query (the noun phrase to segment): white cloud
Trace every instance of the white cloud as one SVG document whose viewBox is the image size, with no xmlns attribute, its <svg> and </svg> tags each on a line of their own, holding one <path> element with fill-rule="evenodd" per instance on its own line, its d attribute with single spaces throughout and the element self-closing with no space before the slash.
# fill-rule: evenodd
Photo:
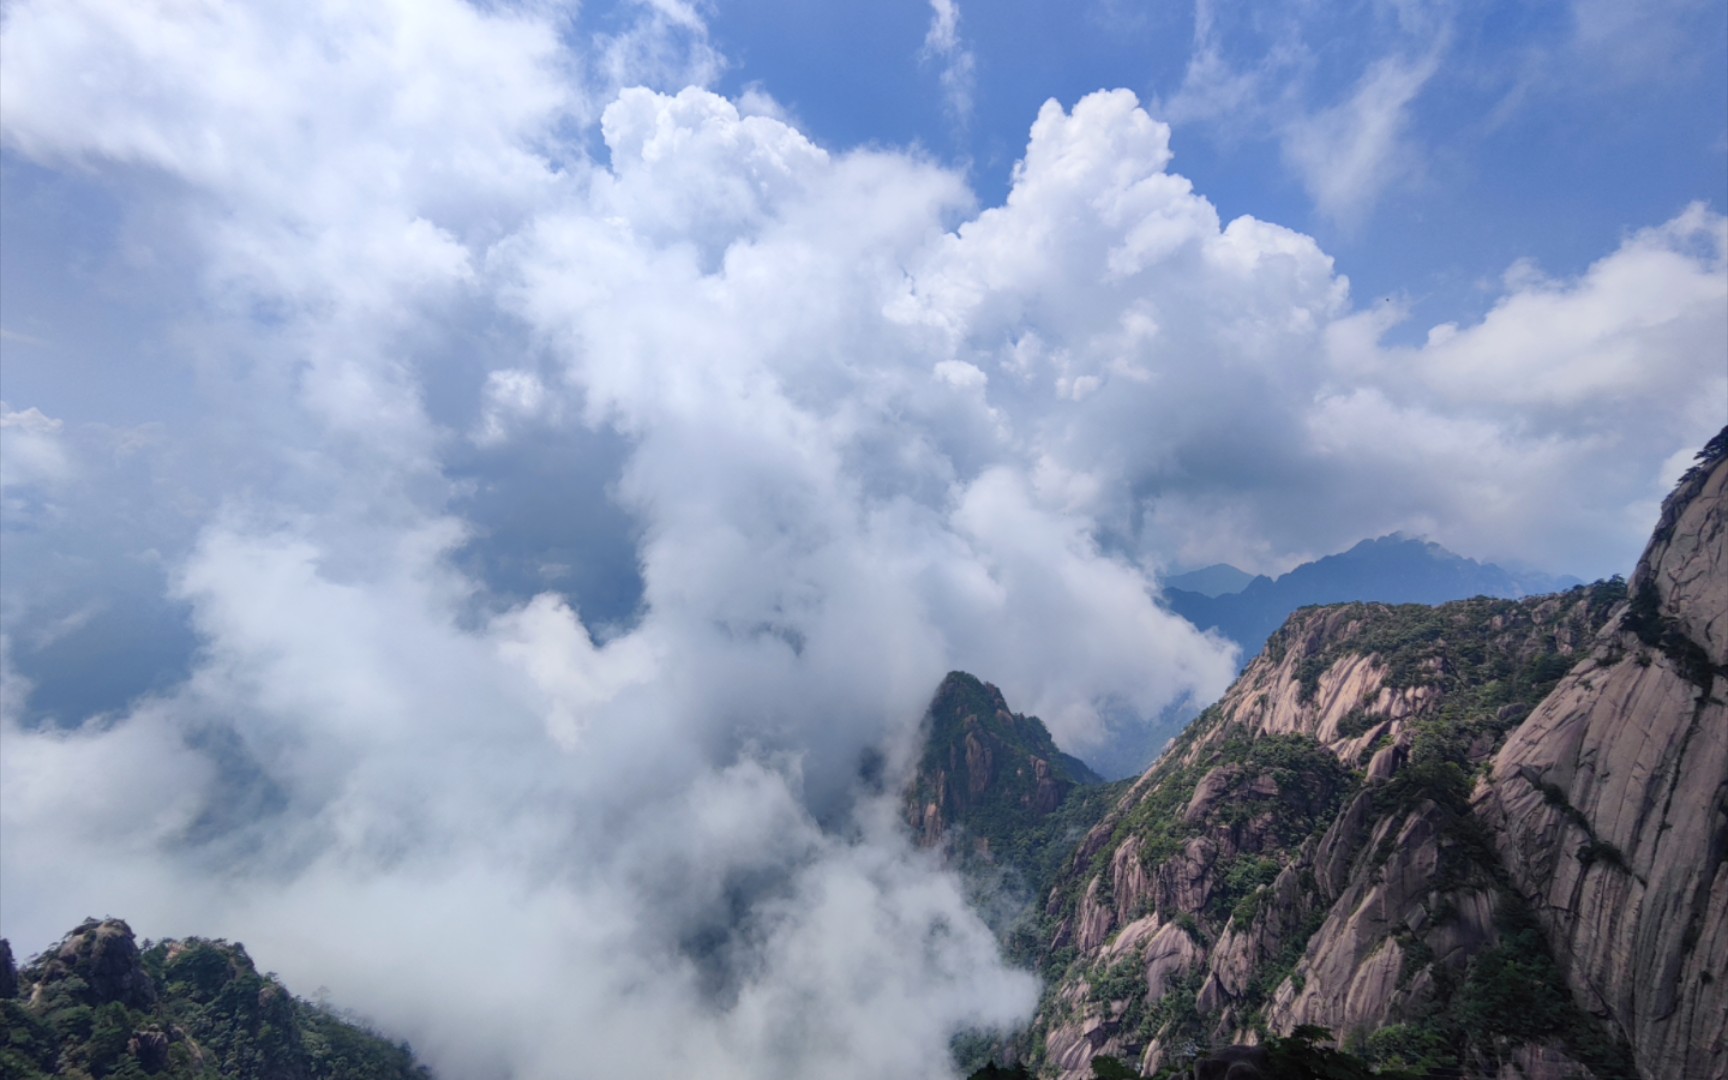
<svg viewBox="0 0 1728 1080">
<path fill-rule="evenodd" d="M 259 10 L 21 3 L 9 8 L 0 50 L 6 146 L 43 166 L 109 174 L 141 232 L 171 218 L 194 271 L 172 336 L 126 361 L 189 353 L 210 406 L 147 456 L 179 479 L 197 540 L 162 543 L 202 643 L 190 677 L 101 726 L 57 736 L 27 729 L 8 666 L 0 864 L 9 934 L 33 948 L 89 910 L 127 913 L 146 932 L 238 936 L 288 978 L 369 1012 L 455 1075 L 535 1077 L 642 1070 L 736 1076 L 943 1076 L 952 1032 L 1024 1018 L 1036 988 L 1006 969 L 951 879 L 911 850 L 858 770 L 876 752 L 901 776 L 927 695 L 951 666 L 979 671 L 1080 749 L 1176 699 L 1218 693 L 1234 668 L 1228 651 L 1157 608 L 1149 569 L 1176 552 L 1273 559 L 1408 527 L 1468 550 L 1552 564 L 1635 550 L 1663 462 L 1708 434 L 1708 390 L 1724 350 L 1721 217 L 1700 209 L 1633 238 L 1576 281 L 1515 278 L 1490 316 L 1405 351 L 1381 343 L 1390 316 L 1352 312 L 1346 282 L 1312 238 L 1247 216 L 1228 222 L 1170 166 L 1169 131 L 1123 90 L 1041 109 L 1005 204 L 979 211 L 960 176 L 909 153 L 825 151 L 762 102 L 743 108 L 703 89 L 593 88 L 707 64 L 698 8 L 652 4 L 631 30 L 594 42 L 558 14 L 448 4 Z M 610 431 L 623 463 L 603 486 L 639 529 L 640 617 L 602 628 L 567 596 L 505 600 L 464 567 L 496 522 L 458 519 L 454 461 L 483 443 L 494 473 L 519 468 L 576 422 Z M 4 430 L 48 444 L 80 430 L 24 409 Z M 90 491 L 121 492 L 120 456 L 78 455 Z M 126 759 L 151 765 L 101 794 L 80 783 Z M 1587 429 L 1628 394 L 1644 394 L 1609 439 Z M 548 508 L 578 497 L 556 469 L 532 494 Z M 936 6 L 934 39 L 959 48 L 957 8 Z M 78 525 L 125 531 L 80 502 Z M 1627 358 L 1637 353 L 1656 384 L 1641 391 Z M 579 143 L 595 134 L 609 159 L 591 163 Z"/>
<path fill-rule="evenodd" d="M 474 437 L 482 445 L 494 444 L 508 438 L 511 426 L 536 418 L 548 407 L 548 392 L 535 372 L 516 369 L 503 369 L 489 373 L 484 390 L 484 411 L 480 426 Z"/>
<path fill-rule="evenodd" d="M 923 45 L 923 56 L 939 61 L 942 66 L 939 81 L 943 91 L 945 108 L 952 122 L 963 129 L 973 114 L 976 71 L 976 56 L 965 44 L 959 30 L 961 14 L 957 0 L 930 0 L 932 16 Z"/>
<path fill-rule="evenodd" d="M 727 60 L 709 43 L 707 26 L 699 4 L 678 0 L 627 0 L 640 15 L 619 30 L 594 36 L 592 67 L 599 77 L 593 88 L 596 100 L 608 101 L 622 89 L 637 86 L 672 89 L 688 86 L 709 86 L 723 73 Z"/>
<path fill-rule="evenodd" d="M 925 47 L 939 53 L 948 53 L 957 48 L 959 43 L 958 28 L 960 15 L 958 4 L 953 0 L 930 0 L 932 11 L 932 20 L 925 39 Z"/>
<path fill-rule="evenodd" d="M 1283 131 L 1283 148 L 1286 159 L 1296 168 L 1316 206 L 1327 216 L 1343 222 L 1356 222 L 1367 215 L 1382 192 L 1416 168 L 1417 152 L 1407 139 L 1410 107 L 1438 69 L 1441 55 L 1437 50 L 1415 60 L 1395 57 L 1382 58 L 1366 71 L 1346 101 L 1290 122 Z"/>
<path fill-rule="evenodd" d="M 1271 138 L 1321 214 L 1349 228 L 1360 226 L 1386 191 L 1420 176 L 1429 149 L 1413 121 L 1414 108 L 1447 57 L 1457 7 L 1445 0 L 1380 3 L 1346 11 L 1303 5 L 1272 11 L 1237 12 L 1205 0 L 1195 0 L 1193 42 L 1180 87 L 1157 103 L 1158 114 L 1183 127 L 1232 143 L 1248 139 Z M 1342 54 L 1337 41 L 1346 21 L 1353 48 L 1366 44 L 1365 52 Z M 1340 54 L 1349 82 L 1338 86 Z"/>
<path fill-rule="evenodd" d="M 61 436 L 62 421 L 47 416 L 34 406 L 16 411 L 0 401 L 0 490 L 38 484 L 50 488 L 67 480 L 72 474 L 72 465 Z"/>
<path fill-rule="evenodd" d="M 1034 1004 L 1032 979 L 1008 972 L 951 878 L 910 849 L 885 798 L 858 789 L 860 759 L 879 747 L 902 768 L 925 696 L 966 642 L 946 640 L 928 605 L 941 581 L 976 564 L 947 522 L 949 475 L 919 416 L 979 412 L 976 401 L 922 402 L 930 365 L 873 314 L 903 283 L 898 268 L 967 197 L 953 176 L 885 154 L 835 162 L 792 129 L 701 92 L 623 91 L 603 117 L 611 167 L 562 175 L 536 150 L 552 111 L 490 129 L 427 133 L 381 109 L 375 130 L 297 134 L 336 97 L 292 92 L 297 26 L 267 50 L 250 12 L 225 13 L 222 25 L 140 22 L 134 35 L 106 36 L 91 10 L 21 8 L 6 26 L 7 75 L 27 92 L 8 143 L 43 162 L 143 161 L 173 177 L 206 273 L 195 287 L 207 306 L 182 326 L 220 379 L 273 391 L 233 396 L 250 441 L 222 422 L 177 436 L 240 452 L 260 478 L 207 523 L 177 578 L 204 646 L 188 683 L 72 740 L 9 727 L 4 767 L 6 916 L 14 938 L 40 943 L 74 910 L 123 910 L 150 933 L 214 933 L 247 939 L 267 964 L 368 1011 L 455 1074 L 533 1076 L 646 1067 L 726 1076 L 947 1075 L 947 1041 L 958 1026 L 1012 1024 Z M 474 534 L 445 513 L 438 430 L 422 390 L 453 358 L 434 338 L 477 314 L 487 335 L 532 342 L 564 366 L 558 378 L 500 365 L 478 380 L 470 430 L 499 439 L 527 418 L 587 414 L 626 430 L 637 444 L 618 490 L 643 519 L 648 612 L 638 627 L 602 641 L 551 596 L 492 615 L 451 557 Z M 185 86 L 212 48 L 257 67 L 257 115 L 229 115 L 218 96 L 159 94 L 118 122 L 96 92 L 97 124 L 59 130 L 45 118 L 61 99 L 38 91 L 61 71 L 150 60 L 147 83 Z M 429 970 L 423 935 L 435 927 L 452 951 L 517 974 L 479 1001 Z M 156 763 L 144 778 L 86 806 L 74 778 L 128 755 Z M 443 50 L 427 48 L 374 89 L 391 102 L 426 77 L 440 94 Z M 186 134 L 201 125 L 272 156 L 277 166 L 240 164 Z M 398 37 L 423 16 L 402 11 L 400 26 L 313 25 L 307 38 Z M 568 102 L 560 64 L 531 65 L 535 103 Z M 418 31 L 488 42 L 499 28 L 478 18 Z M 330 87 L 356 87 L 374 56 L 320 73 Z M 507 168 L 453 169 L 505 138 Z M 908 457 L 877 474 L 873 447 L 904 436 Z M 1036 660 L 1042 649 L 1003 630 L 1006 655 Z M 58 843 L 64 874 L 36 875 L 31 864 Z M 855 362 L 873 342 L 891 351 L 885 371 Z M 442 922 L 404 922 L 395 908 L 407 898 Z M 896 472 L 924 484 L 922 501 L 895 495 Z M 1086 702 L 1100 689 L 1076 681 L 1049 693 Z M 1127 608 L 1190 640 L 1142 598 Z M 379 161 L 402 162 L 393 182 L 369 171 Z M 69 66 L 9 63 L 46 53 Z M 537 27 L 508 23 L 531 50 Z M 1031 686 L 1055 673 L 1029 663 Z"/>
<path fill-rule="evenodd" d="M 1478 325 L 1442 334 L 1420 353 L 1420 369 L 1426 384 L 1453 402 L 1496 403 L 1541 413 L 1599 409 L 1648 411 L 1690 403 L 1703 411 L 1689 428 L 1708 423 L 1726 398 L 1709 394 L 1718 378 L 1699 383 L 1700 367 L 1694 356 L 1721 344 L 1725 299 L 1721 278 L 1728 266 L 1728 220 L 1696 203 L 1665 224 L 1630 235 L 1618 250 L 1594 263 L 1575 281 L 1554 282 L 1526 271 L 1508 274 L 1508 291 Z"/>
</svg>

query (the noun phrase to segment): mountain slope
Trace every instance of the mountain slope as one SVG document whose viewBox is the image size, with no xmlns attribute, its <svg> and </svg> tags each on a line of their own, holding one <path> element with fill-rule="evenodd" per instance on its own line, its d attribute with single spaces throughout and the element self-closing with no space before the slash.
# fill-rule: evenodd
<svg viewBox="0 0 1728 1080">
<path fill-rule="evenodd" d="M 988 877 L 991 892 L 1016 894 L 1028 902 L 1046 886 L 1062 856 L 1104 810 L 1106 788 L 1098 776 L 1080 760 L 1060 751 L 1040 719 L 1011 712 L 999 689 L 963 672 L 951 672 L 939 687 L 925 716 L 925 749 L 905 794 L 905 818 L 920 846 L 942 846 L 980 884 Z"/>
<path fill-rule="evenodd" d="M 1374 1064 L 1445 1076 L 1711 1078 L 1728 1075 L 1728 657 L 1728 430 L 1723 431 L 1672 495 L 1629 587 L 1617 579 L 1525 601 L 1481 598 L 1434 607 L 1348 604 L 1295 613 L 1238 680 L 1120 799 L 1076 851 L 1046 898 L 1041 959 L 1051 983 L 1027 1048 L 1045 1073 L 1078 1080 L 1101 1053 L 1129 1059 L 1147 1073 L 1187 1061 L 1204 1047 L 1317 1024 L 1335 1031 Z"/>
<path fill-rule="evenodd" d="M 211 1080 L 431 1080 L 427 1070 L 415 1064 L 411 1052 L 290 994 L 272 975 L 260 975 L 242 945 L 193 938 L 160 942 L 141 949 L 125 921 L 88 919 L 21 972 L 14 970 L 10 949 L 0 940 L 0 992 L 0 1027 L 0 1075 L 26 1080 L 44 1076 L 137 1078 L 147 1076 Z"/>
<path fill-rule="evenodd" d="M 1641 1074 L 1650 1077 L 1719 1077 L 1728 1075 L 1728 702 L 1728 436 L 1725 429 L 1666 502 L 1656 533 L 1630 582 L 1631 599 L 1623 616 L 1596 641 L 1587 658 L 1505 743 L 1476 802 L 1513 883 L 1554 943 L 1565 976 L 1582 1002 L 1633 1045 Z"/>
<path fill-rule="evenodd" d="M 1037 1023 L 1033 1056 L 1064 1077 L 1083 1077 L 1098 1053 L 1133 1059 L 1148 1073 L 1192 1048 L 1250 1038 L 1259 1027 L 1283 1032 L 1305 1022 L 1362 1039 L 1421 1014 L 1432 1023 L 1392 1034 L 1412 1044 L 1372 1047 L 1379 1063 L 1456 1068 L 1507 1054 L 1542 1055 L 1567 1045 L 1577 1055 L 1606 1061 L 1615 1053 L 1570 1006 L 1540 939 L 1528 941 L 1527 918 L 1495 875 L 1491 852 L 1467 807 L 1471 774 L 1581 655 L 1624 591 L 1610 582 L 1530 600 L 1469 600 L 1437 607 L 1356 604 L 1306 610 L 1292 617 L 1220 702 L 1201 716 L 1090 833 L 1047 898 L 1045 963 L 1054 985 Z M 1480 1002 L 1498 991 L 1549 1001 L 1548 1013 L 1512 1031 L 1481 1013 Z M 1510 982 L 1472 966 L 1473 957 L 1501 947 L 1520 976 Z"/>
</svg>

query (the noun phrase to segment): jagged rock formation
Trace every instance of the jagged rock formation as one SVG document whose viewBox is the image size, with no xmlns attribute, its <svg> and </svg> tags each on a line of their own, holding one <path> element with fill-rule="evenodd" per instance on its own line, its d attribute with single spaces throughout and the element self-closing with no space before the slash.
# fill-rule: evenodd
<svg viewBox="0 0 1728 1080">
<path fill-rule="evenodd" d="M 196 1078 L 203 1080 L 429 1080 L 431 1074 L 414 1063 L 411 1052 L 293 996 L 272 976 L 259 974 L 242 945 L 193 938 L 140 947 L 125 921 L 86 919 L 55 947 L 16 972 L 8 945 L 0 941 L 0 969 L 11 975 L 16 995 L 0 994 L 0 1075 L 21 1080 L 47 1076 Z"/>
<path fill-rule="evenodd" d="M 1728 694 L 1728 538 L 1728 430 L 1667 502 L 1656 535 L 1633 577 L 1519 601 L 1476 599 L 1434 608 L 1357 604 L 1298 611 L 1238 680 L 1115 805 L 1079 847 L 1047 896 L 1042 963 L 1052 982 L 1028 1048 L 1045 1073 L 1079 1080 L 1099 1054 L 1130 1060 L 1148 1074 L 1212 1047 L 1315 1024 L 1333 1030 L 1378 1064 L 1487 1077 L 1713 1078 L 1727 1075 L 1728 989 Z"/>
<path fill-rule="evenodd" d="M 1632 1045 L 1641 1075 L 1652 1077 L 1728 1077 L 1728 702 L 1728 449 L 1719 435 L 1715 448 L 1666 501 L 1655 535 L 1630 582 L 1630 601 L 1623 617 L 1605 630 L 1581 663 L 1504 744 L 1476 801 L 1515 888 L 1529 900 L 1580 1000 Z"/>
<path fill-rule="evenodd" d="M 1587 647 L 1624 591 L 1616 582 L 1520 601 L 1477 599 L 1434 608 L 1361 604 L 1307 610 L 1292 618 L 1239 680 L 1125 795 L 1081 845 L 1047 900 L 1047 962 L 1057 981 L 1038 1023 L 1042 1060 L 1064 1077 L 1083 1077 L 1098 1053 L 1133 1059 L 1148 1073 L 1196 1047 L 1254 1039 L 1256 1028 L 1287 1031 L 1305 1022 L 1364 1037 L 1425 1009 L 1444 1015 L 1466 984 L 1471 958 L 1500 944 L 1508 913 L 1468 810 L 1469 776 Z M 1451 1040 L 1431 1053 L 1384 1048 L 1383 1061 L 1456 1060 L 1473 1049 Z"/>
<path fill-rule="evenodd" d="M 124 921 L 88 919 L 63 939 L 57 949 L 38 959 L 31 972 L 31 1000 L 38 1002 L 61 986 L 71 986 L 70 995 L 87 1005 L 97 1006 L 114 1001 L 131 1009 L 148 1009 L 156 1001 L 156 991 L 140 960 L 140 955 L 132 930 Z"/>
<path fill-rule="evenodd" d="M 998 688 L 959 671 L 945 677 L 925 716 L 925 749 L 906 791 L 904 814 L 915 839 L 921 846 L 946 848 L 962 867 L 977 874 L 991 869 L 1018 877 L 1021 888 L 1044 888 L 1059 859 L 1103 810 L 1101 779 L 1081 761 L 1060 750 L 1039 718 L 1012 713 Z"/>
<path fill-rule="evenodd" d="M 925 716 L 925 751 L 908 793 L 907 818 L 917 840 L 926 847 L 940 843 L 954 823 L 966 821 L 976 833 L 979 818 L 998 808 L 1022 818 L 1047 815 L 1057 809 L 1074 787 L 1100 780 L 1084 763 L 1059 750 L 1040 719 L 1012 713 L 998 688 L 963 672 L 950 672 L 938 689 Z"/>
</svg>

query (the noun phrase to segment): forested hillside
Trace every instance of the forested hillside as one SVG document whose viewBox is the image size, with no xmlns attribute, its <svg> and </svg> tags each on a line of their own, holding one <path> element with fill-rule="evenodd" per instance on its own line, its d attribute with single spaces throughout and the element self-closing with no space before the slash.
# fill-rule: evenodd
<svg viewBox="0 0 1728 1080">
<path fill-rule="evenodd" d="M 60 943 L 18 971 L 4 942 L 0 948 L 0 1076 L 25 1080 L 33 1077 L 120 1078 L 162 1077 L 182 1080 L 431 1080 L 406 1046 L 393 1043 L 319 1005 L 295 997 L 272 975 L 259 973 L 241 944 L 195 938 L 139 944 L 125 921 L 87 919 Z"/>
</svg>

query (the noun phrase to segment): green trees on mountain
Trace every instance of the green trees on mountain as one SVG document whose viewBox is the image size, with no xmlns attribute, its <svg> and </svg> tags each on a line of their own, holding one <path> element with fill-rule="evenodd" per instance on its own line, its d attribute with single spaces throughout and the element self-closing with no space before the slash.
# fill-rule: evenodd
<svg viewBox="0 0 1728 1080">
<path fill-rule="evenodd" d="M 242 945 L 192 938 L 137 947 L 125 922 L 87 920 L 59 945 L 17 973 L 13 971 L 9 950 L 4 951 L 5 984 L 18 995 L 0 998 L 0 1076 L 22 1080 L 51 1076 L 93 1080 L 140 1080 L 145 1077 L 201 1080 L 431 1080 L 405 1045 L 395 1044 L 315 1004 L 296 998 L 272 975 L 259 973 Z"/>
</svg>

